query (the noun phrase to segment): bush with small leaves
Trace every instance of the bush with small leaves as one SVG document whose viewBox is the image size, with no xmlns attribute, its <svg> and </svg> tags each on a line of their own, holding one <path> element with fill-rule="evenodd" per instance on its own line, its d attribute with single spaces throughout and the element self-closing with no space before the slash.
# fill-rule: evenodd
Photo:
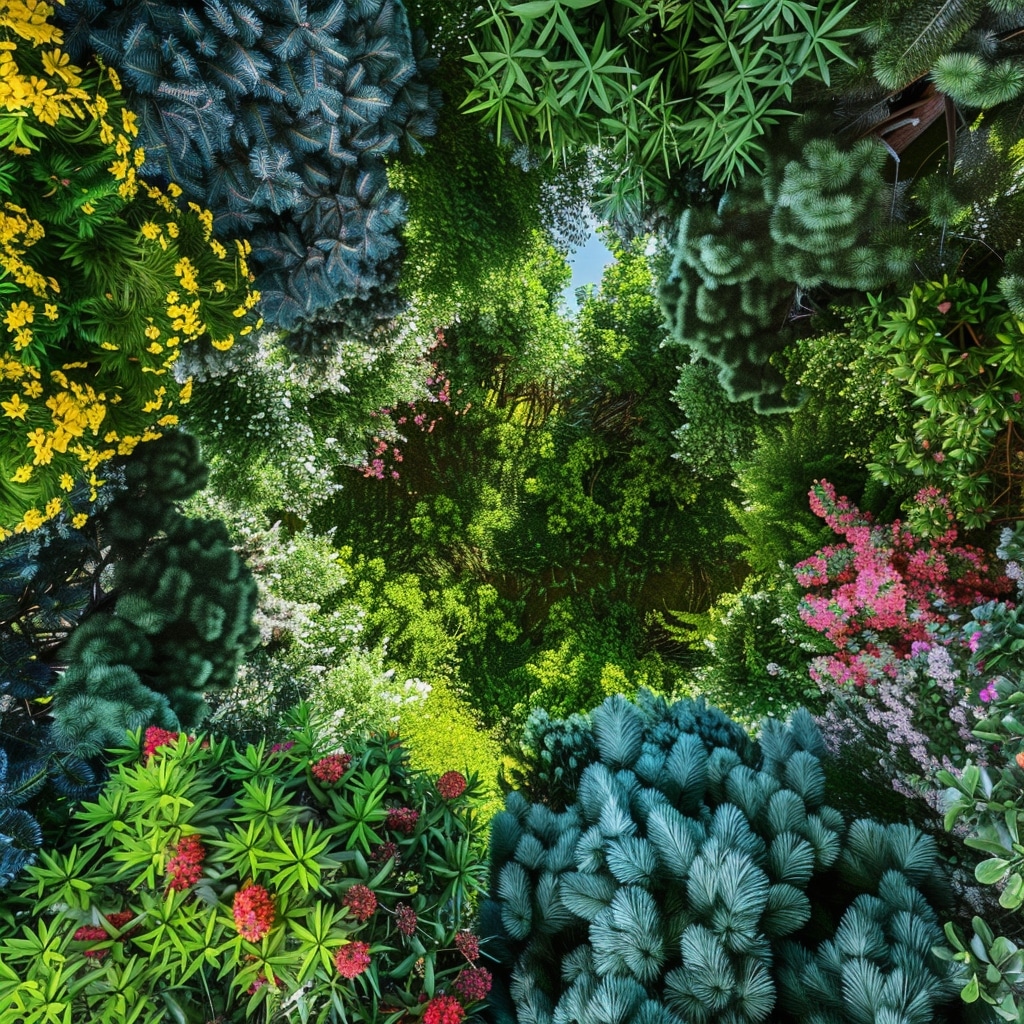
<svg viewBox="0 0 1024 1024">
<path fill-rule="evenodd" d="M 908 826 L 883 826 L 869 820 L 847 821 L 824 801 L 821 736 L 807 711 L 795 712 L 786 724 L 768 719 L 756 747 L 729 719 L 698 731 L 694 722 L 712 713 L 684 702 L 671 706 L 647 699 L 637 707 L 616 696 L 592 713 L 598 758 L 583 771 L 574 800 L 561 814 L 514 791 L 492 825 L 492 885 L 481 918 L 510 1000 L 494 999 L 496 1021 L 659 1022 L 760 1022 L 769 1018 L 808 1022 L 937 1021 L 956 992 L 951 969 L 931 954 L 942 933 L 930 904 L 943 890 L 933 841 Z"/>
</svg>

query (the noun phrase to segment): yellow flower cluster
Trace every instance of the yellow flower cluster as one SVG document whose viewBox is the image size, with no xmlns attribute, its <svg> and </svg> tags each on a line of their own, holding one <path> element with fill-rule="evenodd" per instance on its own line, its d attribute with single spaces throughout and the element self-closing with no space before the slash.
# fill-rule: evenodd
<svg viewBox="0 0 1024 1024">
<path fill-rule="evenodd" d="M 179 388 L 169 372 L 183 345 L 208 333 L 203 303 L 229 304 L 217 314 L 223 319 L 241 299 L 236 316 L 248 315 L 259 297 L 249 289 L 248 246 L 240 244 L 238 259 L 227 260 L 227 250 L 212 237 L 213 215 L 192 203 L 187 213 L 177 208 L 182 189 L 171 183 L 164 191 L 136 177 L 146 157 L 133 143 L 139 129 L 133 113 L 113 106 L 99 91 L 93 97 L 82 89 L 80 72 L 60 49 L 62 33 L 48 22 L 53 8 L 37 0 L 0 1 L 0 123 L 5 109 L 30 125 L 53 126 L 60 118 L 92 119 L 98 127 L 100 144 L 112 147 L 115 159 L 108 169 L 124 202 L 145 202 L 151 212 L 140 228 L 139 241 L 168 248 L 179 243 L 184 218 L 195 217 L 208 250 L 231 269 L 211 286 L 191 258 L 181 253 L 173 266 L 178 288 L 167 293 L 166 302 L 147 311 L 133 307 L 142 325 L 130 343 L 114 333 L 56 368 L 39 363 L 50 353 L 43 341 L 33 348 L 33 328 L 41 332 L 61 316 L 59 282 L 30 265 L 25 254 L 45 236 L 45 227 L 13 202 L 0 203 L 0 275 L 20 286 L 16 293 L 0 299 L 0 511 L 0 539 L 33 529 L 65 511 L 79 528 L 88 516 L 69 502 L 79 480 L 89 483 L 89 500 L 95 500 L 103 462 L 131 453 L 136 445 L 161 436 L 161 430 L 178 424 L 177 407 L 191 400 L 191 379 Z M 35 75 L 22 73 L 15 36 L 47 51 L 35 55 Z M 46 129 L 34 128 L 24 138 L 46 140 Z M 218 347 L 229 347 L 235 336 L 211 341 Z M 121 89 L 115 71 L 107 70 L 112 88 Z M 81 206 L 83 216 L 96 213 L 95 205 Z M 31 154 L 25 147 L 12 147 L 16 154 Z"/>
<path fill-rule="evenodd" d="M 103 481 L 95 475 L 98 468 L 111 458 L 130 454 L 137 444 L 161 437 L 159 428 L 177 425 L 179 416 L 166 412 L 140 433 L 121 433 L 111 429 L 99 436 L 110 409 L 123 401 L 123 395 L 97 391 L 90 381 L 95 369 L 87 362 L 68 363 L 50 372 L 48 385 L 39 370 L 14 358 L 0 356 L 0 393 L 10 396 L 0 400 L 2 418 L 21 422 L 29 429 L 24 429 L 26 456 L 8 477 L 9 484 L 25 487 L 38 486 L 40 469 L 59 462 L 60 472 L 48 474 L 49 480 L 39 503 L 25 511 L 21 520 L 10 528 L 0 524 L 0 541 L 15 533 L 33 530 L 63 511 L 74 512 L 66 494 L 74 489 L 76 478 L 85 478 L 90 486 L 89 500 L 93 502 Z M 173 407 L 167 386 L 159 386 L 141 411 L 148 414 Z M 187 403 L 191 396 L 191 380 L 177 394 L 177 404 Z M 73 516 L 73 524 L 80 527 L 88 517 L 80 512 Z"/>
<path fill-rule="evenodd" d="M 0 39 L 0 104 L 8 113 L 22 116 L 28 111 L 43 125 L 55 125 L 61 117 L 84 119 L 91 97 L 81 86 L 81 72 L 59 48 L 63 40 L 62 31 L 48 21 L 54 9 L 48 4 L 31 0 L 0 0 L 0 32 L 6 38 Z M 53 46 L 41 54 L 45 77 L 40 77 L 19 65 L 17 43 L 10 38 L 11 33 L 28 42 L 35 48 Z"/>
<path fill-rule="evenodd" d="M 40 223 L 29 217 L 25 209 L 7 201 L 0 208 L 0 266 L 15 282 L 31 291 L 36 297 L 45 298 L 49 292 L 59 290 L 55 279 L 45 277 L 23 259 L 27 249 L 44 237 L 44 228 Z"/>
</svg>

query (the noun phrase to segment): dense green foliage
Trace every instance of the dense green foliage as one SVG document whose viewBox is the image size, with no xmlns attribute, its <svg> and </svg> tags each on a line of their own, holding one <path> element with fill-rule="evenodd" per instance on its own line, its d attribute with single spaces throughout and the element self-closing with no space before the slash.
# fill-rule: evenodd
<svg viewBox="0 0 1024 1024">
<path fill-rule="evenodd" d="M 462 969 L 475 969 L 454 945 L 482 884 L 478 820 L 468 806 L 475 789 L 461 776 L 435 780 L 409 769 L 405 749 L 387 736 L 377 736 L 343 756 L 318 747 L 316 725 L 302 709 L 290 722 L 289 742 L 278 749 L 233 746 L 228 740 L 205 742 L 157 729 L 132 734 L 113 760 L 111 777 L 95 801 L 82 806 L 71 826 L 75 845 L 68 852 L 44 856 L 5 905 L 0 931 L 0 1022 L 39 1024 L 54 1017 L 83 1022 L 205 1020 L 218 1015 L 250 1020 L 264 1005 L 276 1012 L 287 997 L 300 1002 L 305 1019 L 375 1020 L 447 990 Z"/>
<path fill-rule="evenodd" d="M 461 1024 L 478 1012 L 521 1024 L 729 1021 L 876 1024 L 1016 1020 L 1024 1007 L 1021 668 L 1020 528 L 1022 472 L 1020 445 L 1024 17 L 1009 0 L 787 0 L 754 6 L 631 0 L 357 0 L 169 5 L 73 0 L 56 16 L 45 3 L 0 0 L 0 371 L 8 446 L 0 532 L 0 1018 L 14 1022 L 167 1020 L 180 1024 Z M 592 230 L 595 216 L 612 261 L 566 308 L 570 250 Z M 484 872 L 483 820 L 493 816 L 491 898 L 480 916 L 471 894 Z M 206 740 L 173 735 L 203 722 Z"/>
</svg>

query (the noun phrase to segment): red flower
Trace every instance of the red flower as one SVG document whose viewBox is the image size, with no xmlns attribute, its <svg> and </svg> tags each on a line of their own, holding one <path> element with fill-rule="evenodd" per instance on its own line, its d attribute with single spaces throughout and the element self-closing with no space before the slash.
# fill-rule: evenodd
<svg viewBox="0 0 1024 1024">
<path fill-rule="evenodd" d="M 465 1010 L 454 996 L 442 995 L 431 1000 L 427 1006 L 422 1019 L 423 1024 L 460 1024 L 465 1015 Z"/>
<path fill-rule="evenodd" d="M 371 859 L 376 863 L 385 863 L 394 857 L 396 867 L 401 860 L 397 845 L 391 841 L 387 841 L 375 847 L 371 854 Z"/>
<path fill-rule="evenodd" d="M 158 749 L 165 746 L 175 746 L 180 734 L 151 725 L 145 732 L 142 752 L 147 762 L 151 759 Z"/>
<path fill-rule="evenodd" d="M 454 771 L 449 771 L 440 777 L 436 783 L 436 787 L 438 791 L 444 799 L 449 800 L 455 799 L 465 791 L 467 784 L 466 780 L 461 773 Z"/>
<path fill-rule="evenodd" d="M 484 968 L 468 967 L 460 973 L 453 984 L 453 988 L 457 995 L 465 1002 L 471 1002 L 485 998 L 491 989 L 492 981 L 490 972 Z"/>
<path fill-rule="evenodd" d="M 168 859 L 166 866 L 166 873 L 169 879 L 168 888 L 175 891 L 186 891 L 202 877 L 202 864 L 206 852 L 197 833 L 180 837 L 173 856 Z"/>
<path fill-rule="evenodd" d="M 395 911 L 396 925 L 399 931 L 408 936 L 413 935 L 417 928 L 418 921 L 417 916 L 413 908 L 402 902 L 395 904 Z"/>
<path fill-rule="evenodd" d="M 265 888 L 259 885 L 249 885 L 236 893 L 233 903 L 233 914 L 237 930 L 242 937 L 256 943 L 270 931 L 275 919 L 275 908 L 272 898 Z"/>
<path fill-rule="evenodd" d="M 478 938 L 469 931 L 457 933 L 454 940 L 457 948 L 468 961 L 474 961 L 478 959 L 480 955 Z"/>
<path fill-rule="evenodd" d="M 110 938 L 105 929 L 99 926 L 82 926 L 75 931 L 73 938 L 77 941 L 103 941 Z M 88 958 L 103 959 L 109 952 L 109 948 L 98 949 L 92 948 L 84 951 L 83 955 Z"/>
<path fill-rule="evenodd" d="M 101 942 L 112 938 L 103 926 L 87 925 L 77 929 L 72 937 L 77 941 Z M 103 916 L 113 927 L 119 931 L 131 920 L 136 916 L 133 911 L 122 911 Z M 83 955 L 88 958 L 101 960 L 109 953 L 109 948 L 92 948 L 84 951 Z M 128 935 L 118 936 L 118 941 L 123 941 Z"/>
<path fill-rule="evenodd" d="M 361 922 L 366 921 L 375 911 L 377 907 L 377 899 L 375 895 L 366 885 L 356 884 L 349 889 L 342 900 L 343 905 L 350 909 L 354 918 Z"/>
<path fill-rule="evenodd" d="M 398 831 L 410 836 L 415 829 L 419 815 L 416 810 L 405 807 L 388 809 L 386 826 L 389 830 Z"/>
<path fill-rule="evenodd" d="M 353 941 L 338 949 L 335 955 L 335 963 L 338 973 L 343 977 L 351 979 L 361 974 L 370 966 L 371 960 L 368 943 L 358 941 Z"/>
<path fill-rule="evenodd" d="M 311 766 L 311 772 L 318 780 L 330 784 L 341 780 L 351 761 L 351 754 L 332 754 L 322 758 Z"/>
<path fill-rule="evenodd" d="M 1019 752 L 1015 758 L 1016 763 L 1019 767 L 1024 768 L 1024 752 Z"/>
<path fill-rule="evenodd" d="M 127 910 L 105 915 L 107 921 L 116 929 L 120 931 L 126 924 L 136 916 L 132 910 Z"/>
</svg>

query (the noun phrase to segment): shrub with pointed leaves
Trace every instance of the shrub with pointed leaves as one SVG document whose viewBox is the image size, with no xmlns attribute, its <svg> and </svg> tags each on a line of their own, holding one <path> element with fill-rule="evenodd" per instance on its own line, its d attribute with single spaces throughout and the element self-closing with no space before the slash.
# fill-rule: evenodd
<svg viewBox="0 0 1024 1024">
<path fill-rule="evenodd" d="M 317 747 L 319 727 L 302 705 L 284 723 L 292 745 L 271 753 L 264 743 L 241 750 L 225 740 L 180 737 L 146 758 L 144 738 L 137 732 L 115 753 L 110 779 L 97 798 L 77 811 L 65 847 L 46 854 L 6 893 L 0 928 L 0 1024 L 41 1024 L 48 1019 L 83 1024 L 124 1019 L 123 992 L 132 987 L 131 1019 L 142 1024 L 179 1021 L 307 1019 L 373 1023 L 416 1013 L 432 1001 L 470 1018 L 486 994 L 487 970 L 467 967 L 465 928 L 484 875 L 475 777 L 459 797 L 444 799 L 432 778 L 409 768 L 406 749 L 392 736 L 376 735 L 352 749 L 352 764 L 339 783 L 322 784 L 310 769 L 325 751 Z M 402 801 L 417 818 L 409 830 L 388 827 L 388 806 Z"/>
<path fill-rule="evenodd" d="M 581 776 L 574 801 L 561 814 L 514 791 L 492 825 L 492 895 L 481 911 L 491 955 L 497 958 L 511 1002 L 494 999 L 496 1021 L 658 1022 L 758 1022 L 771 1019 L 842 1022 L 894 1020 L 936 1021 L 956 991 L 949 972 L 930 952 L 942 934 L 928 900 L 942 891 L 933 841 L 908 826 L 882 826 L 866 819 L 847 824 L 840 813 L 825 804 L 821 738 L 808 712 L 795 712 L 786 724 L 766 719 L 758 746 L 716 743 L 711 733 L 687 728 L 689 705 L 647 701 L 639 708 L 616 696 L 591 713 L 599 757 Z"/>
<path fill-rule="evenodd" d="M 323 320 L 318 329 L 344 318 L 346 301 L 356 312 L 386 302 L 385 319 L 394 315 L 395 267 L 405 203 L 387 183 L 384 160 L 404 143 L 419 149 L 418 138 L 432 134 L 437 97 L 421 78 L 427 66 L 422 43 L 414 41 L 400 0 L 310 0 L 300 3 L 264 0 L 252 6 L 237 0 L 215 0 L 205 5 L 125 4 L 72 0 L 59 13 L 73 58 L 91 49 L 121 73 L 147 156 L 143 171 L 179 182 L 187 198 L 211 206 L 217 238 L 250 237 L 264 315 L 271 324 L 290 330 L 304 321 Z"/>
</svg>

